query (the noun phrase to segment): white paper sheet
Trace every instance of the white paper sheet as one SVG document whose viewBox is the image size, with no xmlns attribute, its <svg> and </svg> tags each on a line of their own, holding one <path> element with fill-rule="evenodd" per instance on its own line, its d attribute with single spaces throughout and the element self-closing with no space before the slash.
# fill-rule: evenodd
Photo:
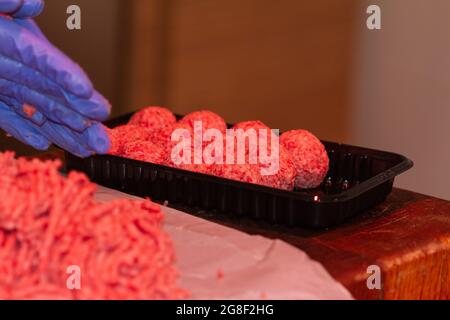
<svg viewBox="0 0 450 320">
<path fill-rule="evenodd" d="M 339 283 L 332 278 L 320 263 L 312 260 L 302 251 L 282 241 L 269 239 L 259 236 L 254 236 L 166 207 L 161 207 L 165 214 L 165 231 L 169 233 L 174 243 L 177 259 L 177 268 L 180 273 L 180 286 L 190 291 L 192 299 L 352 299 L 351 294 Z M 107 201 L 119 198 L 133 198 L 135 197 L 100 186 L 96 196 L 99 201 Z"/>
</svg>

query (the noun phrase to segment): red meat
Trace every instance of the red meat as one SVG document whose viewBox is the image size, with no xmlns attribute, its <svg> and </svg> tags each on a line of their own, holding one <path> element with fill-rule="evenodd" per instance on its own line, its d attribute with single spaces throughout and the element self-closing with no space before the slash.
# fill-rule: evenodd
<svg viewBox="0 0 450 320">
<path fill-rule="evenodd" d="M 233 129 L 241 129 L 245 131 L 249 129 L 253 129 L 257 130 L 262 129 L 269 129 L 270 131 L 270 127 L 264 124 L 263 122 L 259 121 L 245 121 L 235 124 L 233 127 Z"/>
<path fill-rule="evenodd" d="M 292 191 L 294 188 L 296 172 L 291 156 L 283 146 L 279 144 L 278 149 L 278 155 L 273 155 L 273 159 L 275 162 L 278 156 L 278 170 L 275 169 L 273 173 L 264 175 L 261 169 L 269 169 L 269 164 L 262 163 L 260 157 L 260 152 L 264 146 L 260 144 L 259 138 L 256 141 L 256 145 L 252 143 L 254 141 L 247 138 L 245 144 L 246 163 L 253 163 L 250 157 L 250 147 L 254 147 L 257 152 L 256 153 L 257 158 L 255 159 L 261 175 L 259 183 L 269 187 Z M 272 157 L 272 149 L 271 151 L 272 137 L 276 136 L 269 127 L 260 121 L 249 121 L 236 124 L 233 128 L 235 131 L 240 129 L 246 132 L 253 129 L 258 138 L 261 130 L 266 130 L 267 143 L 266 148 L 266 155 Z M 237 152 L 237 140 L 235 140 L 235 152 Z M 235 155 L 235 159 L 238 160 L 237 155 Z M 227 139 L 231 137 L 228 135 Z"/>
<path fill-rule="evenodd" d="M 305 189 L 318 187 L 324 179 L 329 169 L 329 159 L 325 148 L 318 138 L 311 133 L 305 130 L 292 130 L 283 134 L 280 139 L 280 143 L 288 150 L 292 157 L 292 159 L 297 171 L 296 181 L 295 184 L 297 188 Z"/>
<path fill-rule="evenodd" d="M 262 184 L 261 174 L 260 173 L 260 169 L 257 165 L 243 164 L 225 164 L 220 167 L 220 171 L 218 175 L 222 177 L 227 179 L 250 183 L 255 184 Z"/>
<path fill-rule="evenodd" d="M 148 107 L 134 114 L 131 118 L 128 124 L 131 125 L 135 125 L 147 128 L 153 130 L 158 130 L 162 127 L 176 123 L 176 118 L 173 113 L 169 110 L 163 107 L 151 106 L 153 107 Z"/>
<path fill-rule="evenodd" d="M 294 190 L 295 185 L 296 171 L 292 158 L 289 152 L 281 145 L 279 147 L 279 166 L 278 170 L 274 174 L 264 175 L 261 176 L 262 184 L 269 187 L 291 191 Z M 259 167 L 261 168 L 268 167 L 262 164 Z"/>
<path fill-rule="evenodd" d="M 65 178 L 58 173 L 60 162 L 42 162 L 37 160 L 15 159 L 13 153 L 2 153 L 0 160 L 0 299 L 174 299 L 186 297 L 186 292 L 176 285 L 177 274 L 174 265 L 174 252 L 170 239 L 161 229 L 163 216 L 158 206 L 147 200 L 134 201 L 120 200 L 107 203 L 98 203 L 92 198 L 96 188 L 83 174 L 72 172 Z M 81 288 L 70 288 L 68 269 L 78 267 Z"/>
<path fill-rule="evenodd" d="M 225 134 L 227 126 L 223 118 L 216 114 L 210 111 L 197 111 L 192 113 L 191 113 L 182 118 L 179 122 L 184 124 L 188 124 L 192 128 L 194 128 L 195 122 L 201 121 L 202 125 L 203 133 L 208 129 L 216 129 Z"/>
<path fill-rule="evenodd" d="M 168 155 L 166 149 L 149 141 L 133 141 L 135 142 L 126 143 L 123 148 L 122 156 L 126 158 L 142 161 L 158 164 L 166 164 L 168 160 Z"/>
<path fill-rule="evenodd" d="M 108 153 L 112 155 L 122 155 L 123 151 L 123 146 L 128 143 L 132 142 L 141 141 L 148 141 L 152 135 L 151 130 L 139 126 L 133 125 L 124 125 L 113 128 L 115 129 L 107 129 L 110 139 L 111 145 L 110 149 Z"/>
<path fill-rule="evenodd" d="M 174 114 L 169 110 L 165 108 L 161 107 L 148 107 L 134 114 L 130 120 L 128 125 L 137 125 L 145 128 L 149 130 L 149 135 L 148 139 L 152 142 L 162 147 L 165 147 L 170 139 L 170 137 L 173 127 L 176 123 L 176 118 Z"/>
<path fill-rule="evenodd" d="M 183 134 L 183 140 L 170 140 L 167 150 L 168 158 L 167 164 L 173 167 L 185 170 L 207 174 L 216 175 L 217 165 L 213 164 L 206 164 L 203 158 L 203 150 L 204 145 L 200 141 L 196 141 L 199 145 L 199 150 L 201 150 L 200 159 L 200 163 L 195 163 L 195 142 L 196 144 L 193 128 L 188 123 L 180 122 L 173 126 L 173 133 L 176 130 L 185 130 L 179 132 Z M 184 150 L 190 150 L 190 155 L 184 155 Z M 177 157 L 181 158 L 182 161 L 177 161 Z M 183 158 L 186 156 L 186 159 Z"/>
</svg>

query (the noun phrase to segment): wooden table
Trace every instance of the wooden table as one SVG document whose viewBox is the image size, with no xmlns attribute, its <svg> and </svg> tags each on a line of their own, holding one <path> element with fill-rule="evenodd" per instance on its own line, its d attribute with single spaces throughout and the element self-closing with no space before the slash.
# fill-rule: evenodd
<svg viewBox="0 0 450 320">
<path fill-rule="evenodd" d="M 358 299 L 450 299 L 450 202 L 400 189 L 395 189 L 384 203 L 339 227 L 320 231 L 297 228 L 290 228 L 254 222 L 250 220 L 202 212 L 195 212 L 198 216 L 253 234 L 258 234 L 271 238 L 279 238 L 301 249 L 323 265 L 336 280 L 340 282 Z M 367 286 L 367 266 L 378 265 L 381 271 L 381 289 L 369 290 Z M 55 152 L 43 155 L 47 158 L 60 158 L 62 154 Z"/>
<path fill-rule="evenodd" d="M 342 283 L 357 299 L 450 299 L 450 202 L 395 188 L 385 203 L 337 228 L 319 231 L 313 231 L 299 228 L 275 227 L 242 219 L 238 221 L 203 213 L 203 217 L 252 234 L 259 234 L 272 238 L 279 238 L 301 249 L 323 265 L 335 279 Z M 381 289 L 368 290 L 367 283 L 368 274 L 367 267 L 375 264 L 381 268 Z"/>
</svg>

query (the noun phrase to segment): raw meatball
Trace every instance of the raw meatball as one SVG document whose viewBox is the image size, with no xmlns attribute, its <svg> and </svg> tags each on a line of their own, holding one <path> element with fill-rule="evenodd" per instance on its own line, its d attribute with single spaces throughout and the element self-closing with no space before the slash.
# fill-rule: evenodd
<svg viewBox="0 0 450 320">
<path fill-rule="evenodd" d="M 289 152 L 281 145 L 279 147 L 279 169 L 275 174 L 271 175 L 261 175 L 261 184 L 274 188 L 292 191 L 295 187 L 296 169 L 291 156 Z M 263 165 L 259 165 L 260 168 L 264 167 Z"/>
<path fill-rule="evenodd" d="M 176 123 L 176 118 L 174 114 L 169 110 L 165 108 L 161 107 L 148 107 L 133 115 L 129 122 L 130 125 L 137 125 L 149 129 L 150 134 L 149 136 L 149 140 L 154 143 L 162 147 L 166 147 L 173 129 L 173 127 Z"/>
<path fill-rule="evenodd" d="M 172 157 L 172 152 L 174 148 L 179 146 L 180 140 L 170 141 L 167 148 L 168 160 L 167 164 L 170 166 L 181 169 L 196 172 L 213 175 L 218 175 L 218 170 L 220 170 L 220 165 L 215 163 L 211 164 L 206 164 L 203 157 L 204 149 L 205 145 L 202 145 L 201 156 L 202 156 L 200 165 L 195 163 L 195 149 L 194 132 L 192 127 L 187 123 L 180 122 L 173 126 L 173 131 L 180 129 L 184 129 L 185 131 L 184 142 L 190 141 L 190 163 L 183 163 L 175 164 Z M 184 155 L 182 150 L 175 150 L 175 155 L 183 157 Z"/>
<path fill-rule="evenodd" d="M 241 129 L 245 131 L 249 129 L 253 129 L 257 130 L 262 129 L 269 129 L 270 131 L 270 127 L 264 124 L 263 122 L 259 121 L 245 121 L 235 124 L 233 127 L 233 129 Z"/>
<path fill-rule="evenodd" d="M 253 146 L 253 140 L 246 138 L 245 145 L 246 151 L 246 155 L 248 158 L 250 151 L 250 147 L 256 148 L 257 152 L 257 156 L 259 156 L 259 135 L 261 130 L 266 130 L 267 141 L 268 155 L 270 155 L 270 150 L 273 132 L 269 127 L 260 121 L 247 121 L 245 122 L 241 122 L 235 125 L 234 125 L 232 129 L 237 130 L 243 130 L 244 132 L 248 132 L 248 130 L 254 130 L 256 135 L 257 140 L 257 144 Z M 234 143 L 235 145 L 235 150 L 237 147 L 237 139 Z M 227 139 L 231 138 L 228 134 Z M 249 162 L 249 159 L 245 160 Z"/>
<path fill-rule="evenodd" d="M 280 144 L 279 146 L 278 161 L 278 171 L 268 175 L 262 175 L 261 171 L 263 168 L 267 168 L 270 166 L 261 163 L 259 158 L 261 145 L 257 144 L 258 167 L 261 175 L 260 180 L 260 184 L 270 187 L 275 188 L 292 191 L 294 188 L 295 182 L 296 170 L 290 155 L 288 151 Z M 267 130 L 267 150 L 266 155 L 271 156 L 271 143 L 272 135 L 275 135 L 269 127 L 260 121 L 249 121 L 236 124 L 233 128 L 236 130 L 241 129 L 245 131 L 252 129 L 255 129 L 258 138 L 260 130 Z M 250 139 L 246 143 L 246 163 L 250 162 L 249 156 L 250 152 Z M 237 149 L 237 145 L 235 145 L 235 152 Z"/>
<path fill-rule="evenodd" d="M 123 151 L 122 155 L 127 158 L 142 161 L 148 162 L 156 164 L 166 164 L 168 157 L 167 153 L 165 149 L 149 141 L 133 141 L 135 142 L 126 143 L 123 147 Z"/>
<path fill-rule="evenodd" d="M 167 149 L 168 145 L 170 144 L 171 136 L 174 130 L 177 128 L 178 124 L 176 122 L 175 124 L 171 124 L 165 125 L 157 129 L 151 131 L 149 139 L 152 142 L 158 145 L 163 148 Z"/>
<path fill-rule="evenodd" d="M 176 123 L 176 117 L 171 111 L 167 109 L 162 107 L 152 106 L 153 107 L 148 107 L 134 114 L 131 118 L 129 122 L 130 125 L 136 125 L 150 129 L 154 130 L 158 130 L 162 127 Z"/>
<path fill-rule="evenodd" d="M 187 115 L 178 122 L 182 123 L 187 124 L 194 128 L 194 122 L 201 121 L 203 130 L 204 132 L 208 129 L 216 129 L 225 134 L 227 127 L 225 122 L 223 118 L 216 114 L 210 111 L 197 111 Z"/>
<path fill-rule="evenodd" d="M 311 133 L 305 130 L 293 130 L 282 134 L 280 141 L 283 146 L 290 152 L 292 159 L 297 171 L 295 186 L 298 188 L 306 189 L 318 187 L 324 179 L 329 169 L 329 159 L 325 148 L 318 138 Z"/>
<path fill-rule="evenodd" d="M 111 145 L 110 149 L 108 153 L 112 155 L 121 155 L 123 151 L 123 146 L 127 143 L 139 141 L 147 141 L 151 137 L 152 133 L 149 129 L 134 125 L 123 125 L 117 127 L 113 129 L 108 129 L 107 131 L 110 138 Z"/>
<path fill-rule="evenodd" d="M 243 164 L 223 164 L 220 168 L 217 175 L 224 178 L 244 182 L 255 184 L 262 184 L 261 174 L 260 173 L 260 169 L 257 165 Z"/>
</svg>

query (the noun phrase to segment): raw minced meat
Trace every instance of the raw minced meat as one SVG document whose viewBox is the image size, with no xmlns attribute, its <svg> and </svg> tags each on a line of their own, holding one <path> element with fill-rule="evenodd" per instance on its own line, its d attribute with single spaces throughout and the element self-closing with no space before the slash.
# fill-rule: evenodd
<svg viewBox="0 0 450 320">
<path fill-rule="evenodd" d="M 122 156 L 131 159 L 153 163 L 158 164 L 166 164 L 168 160 L 168 154 L 166 149 L 149 141 L 133 141 L 135 142 L 126 143 L 123 148 Z"/>
<path fill-rule="evenodd" d="M 149 130 L 149 135 L 148 139 L 152 142 L 161 146 L 161 147 L 165 147 L 170 139 L 173 128 L 177 121 L 175 115 L 171 111 L 166 108 L 160 107 L 148 107 L 134 114 L 131 118 L 128 124 L 140 126 Z"/>
<path fill-rule="evenodd" d="M 324 179 L 329 169 L 329 159 L 325 148 L 321 141 L 311 133 L 305 130 L 292 130 L 281 135 L 280 142 L 286 148 L 291 155 L 292 159 L 297 171 L 297 174 L 295 184 L 297 188 L 305 189 L 318 187 Z"/>
<path fill-rule="evenodd" d="M 179 122 L 173 126 L 173 132 L 175 132 L 174 139 L 169 141 L 169 147 L 167 148 L 168 158 L 167 165 L 180 169 L 196 172 L 207 174 L 216 175 L 217 165 L 213 164 L 206 164 L 203 156 L 204 146 L 200 140 L 196 142 L 193 128 L 187 122 Z M 200 163 L 196 163 L 196 159 L 195 146 L 197 142 L 197 150 L 200 151 L 197 157 Z M 185 155 L 185 151 L 190 153 L 186 154 Z"/>
<path fill-rule="evenodd" d="M 270 131 L 270 127 L 260 121 L 245 121 L 238 123 L 233 126 L 233 129 L 241 129 L 245 131 L 249 129 L 253 129 L 257 130 L 262 129 L 269 129 Z"/>
<path fill-rule="evenodd" d="M 245 144 L 245 162 L 251 164 L 255 162 L 251 154 L 251 148 L 256 151 L 253 155 L 256 159 L 257 165 L 259 167 L 261 175 L 259 183 L 266 186 L 290 191 L 294 189 L 296 171 L 290 155 L 288 152 L 279 142 L 278 136 L 266 125 L 260 121 L 247 121 L 236 124 L 233 128 L 235 131 L 240 129 L 246 132 L 250 132 L 247 130 L 253 130 L 257 137 L 255 145 L 252 139 L 246 137 Z M 262 173 L 261 169 L 269 169 L 272 162 L 278 162 L 278 168 L 272 167 L 272 173 L 270 172 Z M 278 143 L 278 153 L 272 155 L 272 139 Z M 266 145 L 260 143 L 259 137 L 260 133 L 265 131 L 266 141 Z M 265 157 L 262 157 L 261 151 L 264 147 L 266 148 Z M 262 158 L 267 158 L 268 164 L 263 163 Z M 234 142 L 236 152 L 238 146 L 237 143 L 237 139 Z M 275 148 L 273 152 L 277 152 Z M 237 156 L 234 157 L 237 161 Z M 231 137 L 228 135 L 227 139 Z"/>
<path fill-rule="evenodd" d="M 112 142 L 110 154 L 118 155 L 132 159 L 166 165 L 186 170 L 208 174 L 254 183 L 285 190 L 292 190 L 296 188 L 312 188 L 320 185 L 328 170 L 328 159 L 325 149 L 318 139 L 308 132 L 303 130 L 297 130 L 286 133 L 280 138 L 266 125 L 260 121 L 247 121 L 236 124 L 232 129 L 247 132 L 252 129 L 256 135 L 254 140 L 247 137 L 245 141 L 244 157 L 238 158 L 238 140 L 234 137 L 234 150 L 227 150 L 227 144 L 231 139 L 226 130 L 226 123 L 220 116 L 210 111 L 198 111 L 189 114 L 177 122 L 174 115 L 167 109 L 159 107 L 148 107 L 134 115 L 128 125 L 109 130 Z M 206 164 L 205 151 L 213 144 L 203 136 L 207 129 L 216 129 L 223 134 L 223 153 L 217 156 L 214 149 L 212 155 L 220 162 L 211 164 Z M 186 136 L 184 141 L 189 141 L 191 147 L 181 148 L 180 141 L 172 141 L 173 133 L 178 129 L 184 129 Z M 184 161 L 175 161 L 174 156 L 184 158 L 183 150 L 190 150 L 190 156 Z M 272 154 L 272 141 L 279 142 L 277 154 Z M 202 132 L 196 132 L 194 123 L 201 120 Z M 266 145 L 261 144 L 260 134 L 266 130 Z M 227 158 L 227 152 L 233 152 L 234 158 Z M 261 153 L 264 147 L 268 148 L 265 153 Z M 227 160 L 231 160 L 231 164 L 226 164 Z M 196 142 L 195 138 L 202 138 Z"/>
<path fill-rule="evenodd" d="M 171 111 L 166 108 L 155 106 L 151 106 L 153 107 L 148 107 L 141 110 L 133 115 L 130 120 L 128 124 L 132 125 L 136 125 L 147 128 L 153 130 L 158 130 L 162 127 L 176 123 L 176 117 Z"/>
<path fill-rule="evenodd" d="M 257 165 L 245 164 L 225 164 L 220 166 L 220 170 L 218 175 L 224 178 L 255 184 L 262 184 L 260 169 Z"/>
<path fill-rule="evenodd" d="M 275 188 L 291 191 L 294 189 L 295 185 L 296 174 L 296 170 L 291 156 L 288 152 L 284 147 L 280 145 L 279 148 L 279 167 L 277 171 L 273 174 L 266 175 L 262 175 L 261 180 L 263 185 Z M 258 166 L 261 168 L 268 167 L 268 166 L 261 164 Z"/>
<path fill-rule="evenodd" d="M 110 138 L 111 145 L 110 149 L 108 153 L 112 155 L 122 155 L 123 151 L 123 146 L 127 143 L 138 141 L 148 141 L 152 134 L 151 130 L 139 126 L 126 124 L 116 127 L 112 129 L 107 129 L 108 134 Z"/>
<path fill-rule="evenodd" d="M 174 250 L 168 235 L 162 231 L 163 215 L 159 207 L 149 200 L 119 200 L 106 203 L 97 203 L 93 197 L 96 187 L 83 173 L 70 172 L 66 178 L 59 174 L 60 163 L 56 161 L 27 160 L 23 158 L 15 159 L 13 153 L 1 153 L 0 158 L 0 299 L 174 299 L 186 297 L 186 292 L 177 286 L 177 273 L 174 267 Z"/>
<path fill-rule="evenodd" d="M 195 122 L 199 122 L 201 121 L 203 133 L 208 129 L 218 129 L 221 133 L 225 134 L 227 126 L 223 118 L 216 114 L 210 111 L 197 111 L 189 114 L 182 118 L 179 122 L 184 123 L 190 125 L 193 129 L 195 126 Z"/>
</svg>

